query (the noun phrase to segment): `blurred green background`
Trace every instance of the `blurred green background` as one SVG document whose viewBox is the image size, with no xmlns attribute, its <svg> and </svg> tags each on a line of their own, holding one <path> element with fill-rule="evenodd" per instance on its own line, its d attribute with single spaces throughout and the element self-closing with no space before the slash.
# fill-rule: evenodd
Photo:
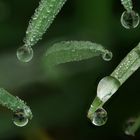
<svg viewBox="0 0 140 140">
<path fill-rule="evenodd" d="M 34 52 L 35 52 L 33 60 L 27 64 L 23 64 L 18 61 L 16 57 L 16 49 L 24 43 L 22 41 L 31 16 L 32 16 L 36 7 L 38 6 L 39 0 L 0 0 L 0 85 L 11 93 L 18 96 L 26 101 L 31 108 L 34 116 L 27 126 L 23 128 L 15 127 L 12 121 L 12 112 L 0 106 L 0 140 L 75 140 L 114 139 L 127 140 L 140 138 L 140 131 L 136 132 L 136 138 L 125 136 L 123 132 L 123 125 L 126 119 L 132 116 L 135 116 L 140 113 L 140 90 L 139 86 L 140 82 L 140 69 L 131 77 L 127 81 L 105 105 L 109 118 L 107 124 L 102 127 L 97 127 L 93 126 L 86 116 L 90 105 L 96 94 L 96 88 L 99 80 L 105 76 L 110 74 L 127 53 L 139 43 L 140 39 L 140 25 L 135 29 L 127 30 L 122 27 L 120 23 L 120 16 L 124 10 L 119 0 L 68 0 L 57 17 L 52 25 L 39 43 L 34 48 Z M 80 62 L 64 64 L 60 67 L 59 71 L 53 75 L 49 75 L 45 66 L 44 56 L 47 49 L 53 43 L 62 40 L 89 40 L 101 44 L 113 52 L 114 56 L 111 62 L 106 62 L 98 57 L 88 60 Z M 140 13 L 139 7 L 140 1 L 136 0 L 134 2 L 134 9 Z"/>
</svg>

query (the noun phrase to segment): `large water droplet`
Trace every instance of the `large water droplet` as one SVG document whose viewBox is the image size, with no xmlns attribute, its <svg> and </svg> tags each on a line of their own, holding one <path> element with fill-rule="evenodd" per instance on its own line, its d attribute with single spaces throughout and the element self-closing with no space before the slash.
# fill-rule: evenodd
<svg viewBox="0 0 140 140">
<path fill-rule="evenodd" d="M 132 118 L 128 119 L 124 125 L 124 129 L 123 127 L 124 131 L 124 132 L 127 136 L 128 135 L 134 136 L 135 135 L 132 131 L 131 133 L 131 128 L 132 128 L 136 121 L 136 119 L 135 118 Z"/>
<path fill-rule="evenodd" d="M 96 110 L 93 116 L 93 118 L 92 123 L 97 126 L 101 126 L 105 124 L 107 122 L 107 118 L 108 119 L 106 110 L 102 108 L 100 108 Z"/>
<path fill-rule="evenodd" d="M 100 81 L 97 88 L 97 96 L 102 102 L 106 102 L 118 89 L 120 86 L 120 82 L 115 78 L 111 76 L 107 76 L 102 79 Z"/>
<path fill-rule="evenodd" d="M 112 52 L 108 52 L 108 51 L 102 55 L 102 58 L 106 61 L 110 61 L 111 60 L 113 56 Z"/>
<path fill-rule="evenodd" d="M 23 46 L 19 48 L 18 47 L 17 54 L 17 58 L 22 62 L 29 62 L 33 57 L 33 49 L 31 47 L 27 47 Z"/>
<path fill-rule="evenodd" d="M 130 11 L 124 11 L 122 14 L 121 18 L 121 22 L 122 26 L 126 28 L 127 29 L 136 28 L 139 24 L 139 19 L 140 21 L 139 16 L 140 15 L 136 12 L 132 10 Z"/>
<path fill-rule="evenodd" d="M 28 121 L 28 119 L 25 115 L 24 111 L 21 109 L 17 110 L 13 115 L 13 123 L 17 126 L 22 127 L 26 125 L 27 125 Z"/>
</svg>

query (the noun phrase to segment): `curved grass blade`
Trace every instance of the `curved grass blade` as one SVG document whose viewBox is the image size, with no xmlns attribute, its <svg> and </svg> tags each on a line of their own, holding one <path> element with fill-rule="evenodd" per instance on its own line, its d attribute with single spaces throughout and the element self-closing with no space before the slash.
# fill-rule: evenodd
<svg viewBox="0 0 140 140">
<path fill-rule="evenodd" d="M 47 50 L 45 60 L 45 65 L 47 65 L 47 67 L 50 67 L 65 63 L 69 62 L 78 61 L 89 59 L 93 57 L 101 55 L 102 56 L 104 60 L 108 61 L 111 60 L 112 56 L 112 53 L 103 47 L 102 45 L 90 42 L 91 41 L 63 41 L 61 42 L 55 43 L 54 45 Z"/>
<path fill-rule="evenodd" d="M 117 79 L 121 84 L 121 85 L 135 72 L 140 66 L 140 42 L 135 48 L 130 51 L 127 55 L 116 68 L 112 73 L 111 76 Z"/>
</svg>

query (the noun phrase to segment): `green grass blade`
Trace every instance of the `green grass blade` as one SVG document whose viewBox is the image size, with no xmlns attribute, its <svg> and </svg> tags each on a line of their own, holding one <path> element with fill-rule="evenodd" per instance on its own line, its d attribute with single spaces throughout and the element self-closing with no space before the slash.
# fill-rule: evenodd
<svg viewBox="0 0 140 140">
<path fill-rule="evenodd" d="M 102 56 L 104 60 L 108 61 L 111 60 L 112 56 L 112 53 L 103 47 L 102 45 L 90 42 L 91 41 L 63 41 L 61 42 L 55 43 L 54 45 L 47 50 L 45 60 L 45 65 L 48 67 L 50 67 L 65 63 L 69 62 L 78 61 L 89 59 L 94 57 L 97 56 L 101 55 Z"/>
</svg>

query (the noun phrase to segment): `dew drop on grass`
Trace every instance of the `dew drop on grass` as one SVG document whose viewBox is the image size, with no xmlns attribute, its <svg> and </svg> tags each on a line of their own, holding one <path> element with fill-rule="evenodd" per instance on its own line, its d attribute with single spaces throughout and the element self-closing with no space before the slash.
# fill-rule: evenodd
<svg viewBox="0 0 140 140">
<path fill-rule="evenodd" d="M 22 62 L 29 62 L 33 57 L 33 49 L 31 47 L 27 47 L 23 46 L 17 49 L 17 58 Z"/>
<path fill-rule="evenodd" d="M 102 108 L 98 108 L 95 112 L 93 116 L 93 118 L 92 123 L 97 126 L 101 126 L 105 124 L 107 122 L 107 118 L 108 119 L 106 110 Z"/>
<path fill-rule="evenodd" d="M 139 25 L 140 19 L 139 18 L 139 14 L 136 12 L 132 10 L 130 11 L 124 11 L 121 16 L 121 23 L 124 28 L 129 29 L 135 28 Z"/>
<path fill-rule="evenodd" d="M 120 86 L 120 82 L 115 78 L 111 76 L 107 76 L 103 78 L 102 78 L 99 83 L 97 89 L 97 96 L 102 102 L 106 102 L 118 89 Z"/>
<path fill-rule="evenodd" d="M 110 61 L 111 60 L 113 56 L 112 52 L 107 51 L 107 52 L 102 55 L 102 58 L 106 61 Z"/>
<path fill-rule="evenodd" d="M 28 121 L 28 119 L 25 114 L 23 110 L 21 109 L 17 110 L 13 115 L 13 123 L 17 126 L 22 127 L 26 125 L 27 125 Z"/>
<path fill-rule="evenodd" d="M 129 119 L 125 122 L 124 126 L 123 130 L 124 128 L 124 132 L 127 136 L 128 135 L 134 136 L 135 134 L 131 132 L 132 125 L 133 126 L 135 123 L 136 119 L 135 118 L 131 118 Z"/>
</svg>

